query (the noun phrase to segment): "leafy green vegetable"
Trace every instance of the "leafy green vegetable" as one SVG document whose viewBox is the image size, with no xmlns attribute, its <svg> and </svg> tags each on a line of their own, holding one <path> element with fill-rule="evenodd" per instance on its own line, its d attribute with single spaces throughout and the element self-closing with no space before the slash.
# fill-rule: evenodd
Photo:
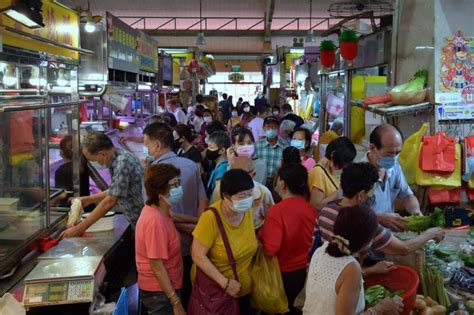
<svg viewBox="0 0 474 315">
<path fill-rule="evenodd" d="M 470 267 L 474 267 L 474 257 L 473 255 L 463 254 L 462 253 L 461 258 L 466 266 Z"/>
<path fill-rule="evenodd" d="M 408 82 L 397 86 L 392 89 L 393 92 L 415 92 L 423 90 L 426 86 L 428 81 L 428 76 L 429 74 L 427 70 L 418 70 L 414 75 Z"/>
<path fill-rule="evenodd" d="M 335 51 L 337 48 L 333 41 L 329 40 L 322 40 L 320 44 L 320 51 Z"/>
<path fill-rule="evenodd" d="M 339 41 L 341 42 L 348 41 L 358 41 L 358 37 L 356 31 L 355 31 L 351 29 L 347 29 L 343 31 L 342 31 L 339 37 Z"/>
<path fill-rule="evenodd" d="M 428 216 L 410 216 L 406 218 L 406 230 L 414 232 L 421 232 L 426 230 L 432 227 L 445 227 L 445 223 L 446 225 L 444 214 L 440 208 L 435 208 L 434 212 Z"/>
<path fill-rule="evenodd" d="M 367 305 L 374 305 L 376 304 L 385 298 L 388 297 L 392 298 L 396 296 L 401 296 L 404 292 L 404 290 L 400 290 L 392 292 L 391 292 L 384 287 L 380 285 L 375 285 L 366 289 L 364 293 L 365 295 L 365 300 Z"/>
</svg>

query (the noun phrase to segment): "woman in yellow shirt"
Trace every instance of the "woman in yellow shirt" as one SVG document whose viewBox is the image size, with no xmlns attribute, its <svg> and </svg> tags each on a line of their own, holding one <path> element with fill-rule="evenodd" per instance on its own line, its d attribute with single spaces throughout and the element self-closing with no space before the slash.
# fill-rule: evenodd
<svg viewBox="0 0 474 315">
<path fill-rule="evenodd" d="M 326 149 L 325 156 L 321 159 L 317 165 L 313 167 L 309 173 L 308 184 L 311 196 L 310 201 L 311 205 L 320 211 L 326 204 L 339 199 L 340 178 L 343 168 L 344 168 L 355 159 L 357 153 L 355 147 L 347 137 L 341 137 L 330 142 Z"/>
<path fill-rule="evenodd" d="M 238 282 L 235 279 L 217 223 L 214 213 L 208 210 L 202 214 L 193 233 L 194 237 L 191 254 L 195 265 L 203 271 L 206 275 L 217 283 L 230 295 L 239 298 L 240 314 L 251 314 L 250 307 L 250 298 L 251 284 L 250 269 L 252 260 L 257 250 L 257 242 L 254 230 L 253 215 L 251 209 L 253 201 L 252 194 L 254 185 L 252 179 L 248 173 L 240 169 L 233 169 L 225 173 L 221 180 L 221 200 L 215 203 L 211 207 L 215 208 L 221 219 L 236 263 Z"/>
</svg>

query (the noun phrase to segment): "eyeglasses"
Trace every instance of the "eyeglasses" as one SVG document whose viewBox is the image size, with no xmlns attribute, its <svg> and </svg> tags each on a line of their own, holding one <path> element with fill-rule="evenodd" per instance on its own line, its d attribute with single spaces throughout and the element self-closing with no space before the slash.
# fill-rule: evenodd
<svg viewBox="0 0 474 315">
<path fill-rule="evenodd" d="M 168 187 L 171 188 L 179 188 L 177 187 L 181 186 L 181 182 L 179 179 L 176 183 L 172 184 L 168 184 Z"/>
</svg>

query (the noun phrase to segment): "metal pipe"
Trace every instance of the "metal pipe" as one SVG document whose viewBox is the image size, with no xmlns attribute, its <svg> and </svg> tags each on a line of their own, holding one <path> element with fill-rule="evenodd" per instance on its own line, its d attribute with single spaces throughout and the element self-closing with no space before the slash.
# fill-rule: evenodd
<svg viewBox="0 0 474 315">
<path fill-rule="evenodd" d="M 45 181 L 46 189 L 46 226 L 49 226 L 51 224 L 50 211 L 50 173 L 49 150 L 49 135 L 51 127 L 51 109 L 46 107 L 45 112 L 45 117 L 46 121 L 45 128 L 45 147 L 46 145 L 45 152 L 45 163 L 46 173 L 44 177 Z"/>
<path fill-rule="evenodd" d="M 326 74 L 321 74 L 320 83 L 320 101 L 319 122 L 319 134 L 321 135 L 325 132 L 327 131 L 326 110 L 327 96 L 327 83 L 328 75 Z"/>
<path fill-rule="evenodd" d="M 67 106 L 79 105 L 83 103 L 80 101 L 76 101 L 75 102 L 71 102 L 49 103 L 34 103 L 30 105 L 14 106 L 6 106 L 0 107 L 0 113 L 3 112 L 12 112 L 26 110 L 37 110 L 47 108 L 51 108 Z"/>
<path fill-rule="evenodd" d="M 351 105 L 352 85 L 352 81 L 353 71 L 351 70 L 347 70 L 345 76 L 344 92 L 345 96 L 344 100 L 345 104 L 344 115 L 344 136 L 349 137 L 350 137 L 351 129 L 351 109 L 352 103 Z"/>
</svg>

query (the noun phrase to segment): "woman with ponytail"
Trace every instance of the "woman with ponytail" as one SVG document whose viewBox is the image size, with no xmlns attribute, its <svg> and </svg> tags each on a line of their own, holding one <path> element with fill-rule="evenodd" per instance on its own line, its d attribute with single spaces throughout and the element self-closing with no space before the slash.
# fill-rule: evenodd
<svg viewBox="0 0 474 315">
<path fill-rule="evenodd" d="M 282 276 L 283 283 L 289 304 L 290 314 L 301 314 L 301 311 L 296 310 L 293 306 L 295 298 L 303 288 L 306 276 L 306 266 L 308 259 L 308 253 L 311 246 L 314 226 L 317 215 L 317 210 L 304 198 L 309 196 L 307 182 L 308 176 L 306 168 L 299 163 L 293 163 L 282 166 L 277 174 L 276 189 L 283 200 L 277 204 L 269 208 L 268 213 L 263 226 L 259 233 L 259 237 L 262 242 L 264 252 L 269 255 L 273 256 L 277 256 Z"/>
<path fill-rule="evenodd" d="M 358 261 L 362 261 L 366 252 L 370 246 L 371 241 L 378 225 L 375 213 L 363 204 L 351 207 L 343 208 L 339 211 L 334 227 L 334 235 L 331 241 L 318 248 L 311 259 L 306 286 L 306 297 L 303 309 L 303 314 L 308 315 L 325 314 L 330 315 L 334 314 L 339 315 L 359 314 L 370 315 L 385 315 L 399 314 L 403 308 L 403 304 L 400 298 L 387 298 L 365 311 L 364 291 L 362 277 L 363 271 Z"/>
</svg>

